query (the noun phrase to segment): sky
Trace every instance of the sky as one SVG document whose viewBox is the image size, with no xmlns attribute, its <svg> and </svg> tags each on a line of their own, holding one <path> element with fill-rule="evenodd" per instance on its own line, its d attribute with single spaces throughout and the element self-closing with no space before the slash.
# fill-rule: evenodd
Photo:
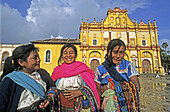
<svg viewBox="0 0 170 112">
<path fill-rule="evenodd" d="M 138 24 L 142 19 L 147 25 L 149 19 L 153 23 L 154 19 L 158 27 L 158 37 L 160 46 L 165 42 L 167 42 L 169 46 L 168 46 L 167 50 L 170 50 L 170 21 L 169 23 L 170 17 L 170 0 L 1 0 L 0 5 L 0 12 L 1 12 L 0 16 L 1 20 L 0 23 L 1 27 L 0 34 L 0 43 L 17 44 L 25 44 L 31 41 L 52 38 L 77 38 L 80 32 L 79 28 L 81 24 L 82 18 L 85 23 L 88 18 L 91 23 L 95 18 L 97 22 L 101 22 L 101 19 L 105 19 L 107 15 L 106 16 L 108 8 L 112 9 L 118 6 L 121 10 L 123 9 L 127 9 L 129 18 L 134 22 L 135 18 Z"/>
</svg>

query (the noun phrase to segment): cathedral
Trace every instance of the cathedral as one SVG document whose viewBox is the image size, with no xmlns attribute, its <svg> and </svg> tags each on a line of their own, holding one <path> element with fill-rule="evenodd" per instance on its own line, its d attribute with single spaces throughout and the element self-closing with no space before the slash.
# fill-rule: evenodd
<svg viewBox="0 0 170 112">
<path fill-rule="evenodd" d="M 139 73 L 154 73 L 158 71 L 163 74 L 163 68 L 161 65 L 160 51 L 160 47 L 158 44 L 158 34 L 157 32 L 158 28 L 154 19 L 153 23 L 149 21 L 148 20 L 148 25 L 141 20 L 138 24 L 136 20 L 133 23 L 129 17 L 128 17 L 126 9 L 121 10 L 121 9 L 117 7 L 112 10 L 113 9 L 108 9 L 106 18 L 100 22 L 98 22 L 94 19 L 91 23 L 87 22 L 82 21 L 80 28 L 80 42 L 81 40 L 80 50 L 82 54 L 82 61 L 92 68 L 93 69 L 95 68 L 97 64 L 101 64 L 104 60 L 104 57 L 106 53 L 106 47 L 109 41 L 112 39 L 118 38 L 124 41 L 126 45 L 126 52 L 125 59 L 126 59 L 132 62 L 136 67 Z"/>
<path fill-rule="evenodd" d="M 39 48 L 39 53 L 41 60 L 41 67 L 47 70 L 51 75 L 53 70 L 58 64 L 57 64 L 60 53 L 61 47 L 66 43 L 71 43 L 75 45 L 78 51 L 77 60 L 86 63 L 94 72 L 96 67 L 104 62 L 104 58 L 107 50 L 107 46 L 110 40 L 117 38 L 123 40 L 126 45 L 126 52 L 124 58 L 131 62 L 135 65 L 137 69 L 140 74 L 147 73 L 155 73 L 158 71 L 161 75 L 165 72 L 161 64 L 160 51 L 160 47 L 158 44 L 158 34 L 157 32 L 158 28 L 156 24 L 155 19 L 152 23 L 149 19 L 148 23 L 145 23 L 141 20 L 138 24 L 136 20 L 133 21 L 128 17 L 126 9 L 121 10 L 118 6 L 113 9 L 108 9 L 107 13 L 107 17 L 103 20 L 103 19 L 99 22 L 94 19 L 93 21 L 89 22 L 88 18 L 85 22 L 83 18 L 80 26 L 80 32 L 79 36 L 75 39 L 57 39 L 55 38 L 40 40 L 31 41 L 35 46 Z"/>
</svg>

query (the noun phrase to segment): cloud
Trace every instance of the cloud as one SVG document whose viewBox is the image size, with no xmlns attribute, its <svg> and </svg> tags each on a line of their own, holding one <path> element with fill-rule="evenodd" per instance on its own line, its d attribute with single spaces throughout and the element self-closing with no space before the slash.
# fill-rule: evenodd
<svg viewBox="0 0 170 112">
<path fill-rule="evenodd" d="M 1 13 L 2 11 L 1 16 L 2 16 L 1 19 L 1 41 L 4 42 L 10 43 L 12 39 L 13 40 L 17 40 L 17 43 L 20 43 L 22 39 L 23 37 L 24 39 L 24 35 L 28 35 L 28 32 L 25 32 L 29 30 L 29 24 L 28 26 L 27 22 L 20 14 L 16 9 L 12 9 L 7 5 L 9 4 L 4 4 L 4 6 L 0 5 Z"/>
<path fill-rule="evenodd" d="M 28 14 L 26 17 L 22 17 L 20 13 L 19 13 L 17 9 L 11 9 L 8 4 L 0 5 L 0 7 L 2 10 L 2 19 L 1 24 L 2 22 L 1 41 L 3 43 L 27 43 L 32 40 L 37 40 L 41 39 L 50 38 L 50 35 L 53 35 L 55 37 L 59 36 L 66 38 L 76 38 L 79 34 L 79 29 L 81 22 L 82 18 L 86 23 L 88 18 L 91 23 L 95 17 L 98 22 L 102 21 L 101 20 L 101 19 L 105 19 L 108 8 L 113 9 L 115 8 L 113 7 L 119 7 L 123 9 L 127 8 L 128 12 L 128 13 L 132 13 L 138 8 L 145 8 L 149 6 L 150 2 L 147 1 L 149 0 L 47 0 L 32 0 L 30 6 L 30 8 L 26 10 Z"/>
</svg>

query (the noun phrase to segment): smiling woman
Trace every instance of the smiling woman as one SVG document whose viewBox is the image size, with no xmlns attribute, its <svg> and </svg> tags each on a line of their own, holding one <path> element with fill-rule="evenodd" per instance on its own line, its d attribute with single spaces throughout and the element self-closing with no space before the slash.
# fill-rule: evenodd
<svg viewBox="0 0 170 112">
<path fill-rule="evenodd" d="M 62 112 L 69 112 L 82 111 L 82 109 L 86 109 L 90 111 L 99 111 L 100 103 L 99 97 L 98 94 L 94 80 L 94 73 L 88 66 L 81 62 L 77 61 L 76 60 L 77 54 L 77 50 L 75 46 L 71 44 L 65 44 L 61 49 L 61 53 L 59 58 L 58 61 L 59 66 L 58 66 L 55 68 L 54 69 L 52 76 L 51 76 L 54 82 L 55 82 L 56 88 L 50 89 L 48 93 L 50 93 L 47 95 L 53 97 L 54 94 L 51 93 L 54 93 L 58 95 L 54 98 L 50 98 L 53 99 L 58 99 L 53 102 L 57 103 L 57 106 L 54 105 L 56 110 L 57 111 L 61 109 Z M 40 106 L 42 109 L 44 106 L 43 102 Z M 44 104 L 47 105 L 48 105 L 49 102 L 48 102 Z M 58 104 L 60 104 L 62 105 L 58 105 Z M 61 66 L 60 64 L 61 62 Z"/>
<path fill-rule="evenodd" d="M 89 92 L 83 88 L 90 87 L 89 89 L 93 92 L 94 95 L 93 96 L 95 100 L 91 101 L 96 105 L 96 107 L 91 105 L 95 110 L 98 110 L 99 109 L 97 105 L 98 105 L 97 100 L 99 101 L 99 97 L 98 96 L 96 87 L 93 78 L 94 80 L 94 74 L 92 70 L 88 68 L 85 64 L 81 62 L 75 61 L 77 56 L 77 50 L 75 46 L 71 44 L 66 44 L 62 47 L 61 52 L 61 54 L 58 62 L 62 61 L 61 60 L 61 59 L 65 62 L 55 68 L 53 73 L 52 76 L 53 81 L 56 81 L 56 89 L 60 91 L 61 105 L 61 110 L 64 111 L 70 110 L 73 112 L 79 108 L 75 108 L 75 105 L 76 99 L 81 101 L 81 102 L 85 100 L 86 99 L 82 100 L 83 96 L 86 93 L 83 91 Z M 79 103 L 78 105 L 80 105 Z"/>
<path fill-rule="evenodd" d="M 75 62 L 75 60 L 77 56 L 77 51 L 75 47 L 73 46 L 71 47 L 62 48 L 65 49 L 61 52 L 64 52 L 62 54 L 62 58 L 65 63 L 70 64 L 74 62 Z"/>
<path fill-rule="evenodd" d="M 125 44 L 122 40 L 118 39 L 112 39 L 109 43 L 107 47 L 107 52 L 105 57 L 105 61 L 101 65 L 97 67 L 95 75 L 95 80 L 98 91 L 101 98 L 102 107 L 100 108 L 104 111 L 109 111 L 107 112 L 116 111 L 130 112 L 135 111 L 139 112 L 140 110 L 138 103 L 139 105 L 138 89 L 140 92 L 140 86 L 138 78 L 139 74 L 136 69 L 134 65 L 130 62 L 124 59 L 123 60 L 126 48 Z M 130 97 L 133 96 L 132 98 Z"/>
</svg>

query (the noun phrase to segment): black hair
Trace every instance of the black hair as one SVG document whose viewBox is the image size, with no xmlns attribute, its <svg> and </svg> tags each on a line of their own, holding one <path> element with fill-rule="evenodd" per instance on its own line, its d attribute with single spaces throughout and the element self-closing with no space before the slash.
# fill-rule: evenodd
<svg viewBox="0 0 170 112">
<path fill-rule="evenodd" d="M 29 56 L 32 51 L 38 51 L 38 48 L 34 47 L 34 45 L 32 44 L 26 44 L 28 45 L 23 45 L 16 47 L 12 53 L 12 56 L 6 59 L 4 66 L 3 72 L 3 76 L 7 75 L 9 73 L 13 72 L 15 70 L 19 70 L 17 69 L 21 70 L 22 68 L 22 67 L 18 62 L 19 58 L 20 59 L 24 61 L 27 61 L 28 56 Z M 10 68 L 12 69 L 7 69 Z"/>
<path fill-rule="evenodd" d="M 122 40 L 118 39 L 112 39 L 109 43 L 107 47 L 107 52 L 105 56 L 105 60 L 107 60 L 111 63 L 109 64 L 112 64 L 112 52 L 114 48 L 114 47 L 119 46 L 118 51 L 117 49 L 117 53 L 122 45 L 125 49 L 126 51 L 126 46 L 124 42 Z M 110 55 L 109 56 L 109 54 L 110 54 Z"/>
<path fill-rule="evenodd" d="M 77 48 L 72 44 L 68 43 L 66 44 L 61 48 L 60 55 L 58 60 L 58 64 L 59 66 L 62 58 L 62 56 L 63 52 L 66 47 L 67 49 L 71 47 L 71 49 L 72 47 L 75 53 L 75 59 L 77 56 Z"/>
</svg>

